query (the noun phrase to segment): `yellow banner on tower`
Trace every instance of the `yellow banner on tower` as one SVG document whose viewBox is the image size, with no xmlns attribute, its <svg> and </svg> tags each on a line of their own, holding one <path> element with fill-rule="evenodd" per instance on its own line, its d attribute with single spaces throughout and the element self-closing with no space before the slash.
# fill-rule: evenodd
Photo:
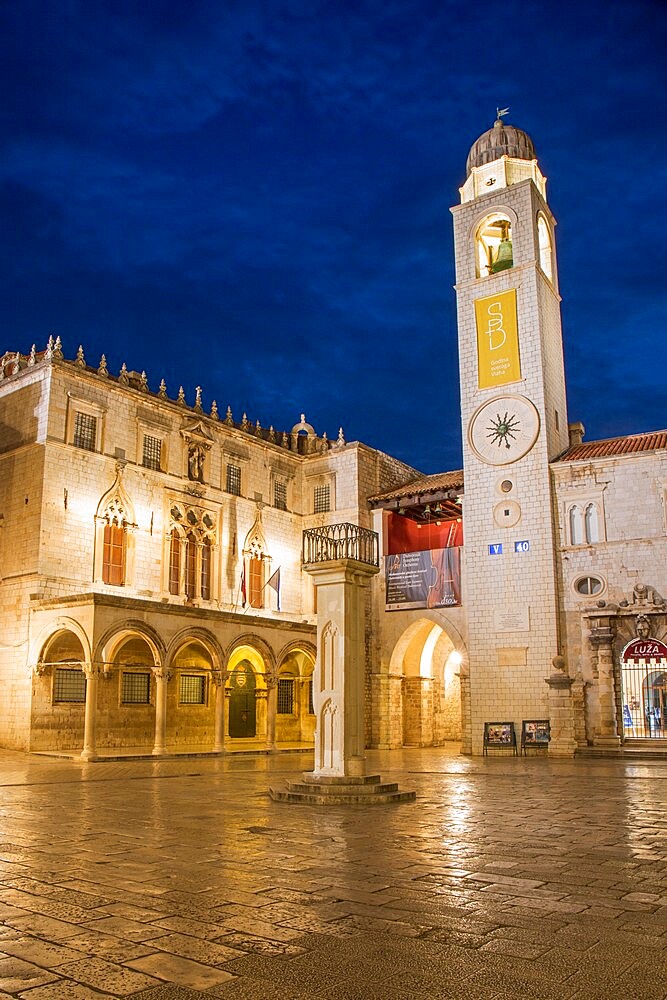
<svg viewBox="0 0 667 1000">
<path fill-rule="evenodd" d="M 478 364 L 478 385 L 480 389 L 504 385 L 521 379 L 521 370 L 519 349 L 516 294 L 516 288 L 474 301 L 476 320 Z"/>
</svg>

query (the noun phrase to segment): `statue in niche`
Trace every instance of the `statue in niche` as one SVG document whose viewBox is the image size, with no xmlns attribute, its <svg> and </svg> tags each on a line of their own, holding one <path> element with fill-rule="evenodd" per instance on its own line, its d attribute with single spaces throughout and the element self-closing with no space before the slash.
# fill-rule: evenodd
<svg viewBox="0 0 667 1000">
<path fill-rule="evenodd" d="M 188 459 L 188 477 L 190 481 L 204 483 L 204 457 L 205 455 L 204 448 L 200 445 L 193 443 L 189 446 Z"/>
</svg>

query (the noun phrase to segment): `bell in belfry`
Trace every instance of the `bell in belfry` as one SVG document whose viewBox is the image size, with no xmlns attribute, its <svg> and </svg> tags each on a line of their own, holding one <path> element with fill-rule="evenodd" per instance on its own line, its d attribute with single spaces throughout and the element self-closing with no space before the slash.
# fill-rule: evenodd
<svg viewBox="0 0 667 1000">
<path fill-rule="evenodd" d="M 490 267 L 490 273 L 497 273 L 513 266 L 513 253 L 509 230 L 509 225 L 505 220 L 501 220 L 501 240 L 499 244 L 495 258 Z"/>
</svg>

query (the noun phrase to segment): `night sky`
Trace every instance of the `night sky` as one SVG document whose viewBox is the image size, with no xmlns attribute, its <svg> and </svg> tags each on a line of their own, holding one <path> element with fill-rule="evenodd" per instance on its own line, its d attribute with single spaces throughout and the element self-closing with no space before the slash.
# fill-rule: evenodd
<svg viewBox="0 0 667 1000">
<path fill-rule="evenodd" d="M 451 204 L 457 203 L 470 144 L 494 122 L 496 106 L 512 108 L 508 120 L 532 136 L 555 216 L 571 420 L 583 420 L 587 439 L 667 427 L 667 195 L 667 13 L 662 2 L 467 3 L 419 0 L 188 2 L 41 2 L 6 0 L 0 6 L 2 252 L 0 351 L 43 349 L 49 334 L 60 334 L 68 359 L 82 343 L 89 365 L 105 352 L 112 375 L 122 366 L 146 372 L 153 391 L 163 376 L 173 399 L 182 383 L 189 403 L 201 384 L 204 403 L 287 430 L 304 414 L 317 430 L 376 446 L 427 472 L 461 467 Z"/>
</svg>

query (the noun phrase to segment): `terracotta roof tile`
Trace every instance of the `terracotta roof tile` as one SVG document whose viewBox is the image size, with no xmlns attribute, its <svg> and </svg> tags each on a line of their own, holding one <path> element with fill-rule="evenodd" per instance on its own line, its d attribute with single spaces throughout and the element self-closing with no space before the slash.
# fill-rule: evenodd
<svg viewBox="0 0 667 1000">
<path fill-rule="evenodd" d="M 650 451 L 667 448 L 667 430 L 651 432 L 583 443 L 570 448 L 555 461 L 559 462 L 584 460 Z"/>
<path fill-rule="evenodd" d="M 406 497 L 416 497 L 440 491 L 463 490 L 463 470 L 441 473 L 422 476 L 400 487 L 382 494 L 375 495 L 369 498 L 369 503 L 393 500 L 399 500 Z"/>
</svg>

